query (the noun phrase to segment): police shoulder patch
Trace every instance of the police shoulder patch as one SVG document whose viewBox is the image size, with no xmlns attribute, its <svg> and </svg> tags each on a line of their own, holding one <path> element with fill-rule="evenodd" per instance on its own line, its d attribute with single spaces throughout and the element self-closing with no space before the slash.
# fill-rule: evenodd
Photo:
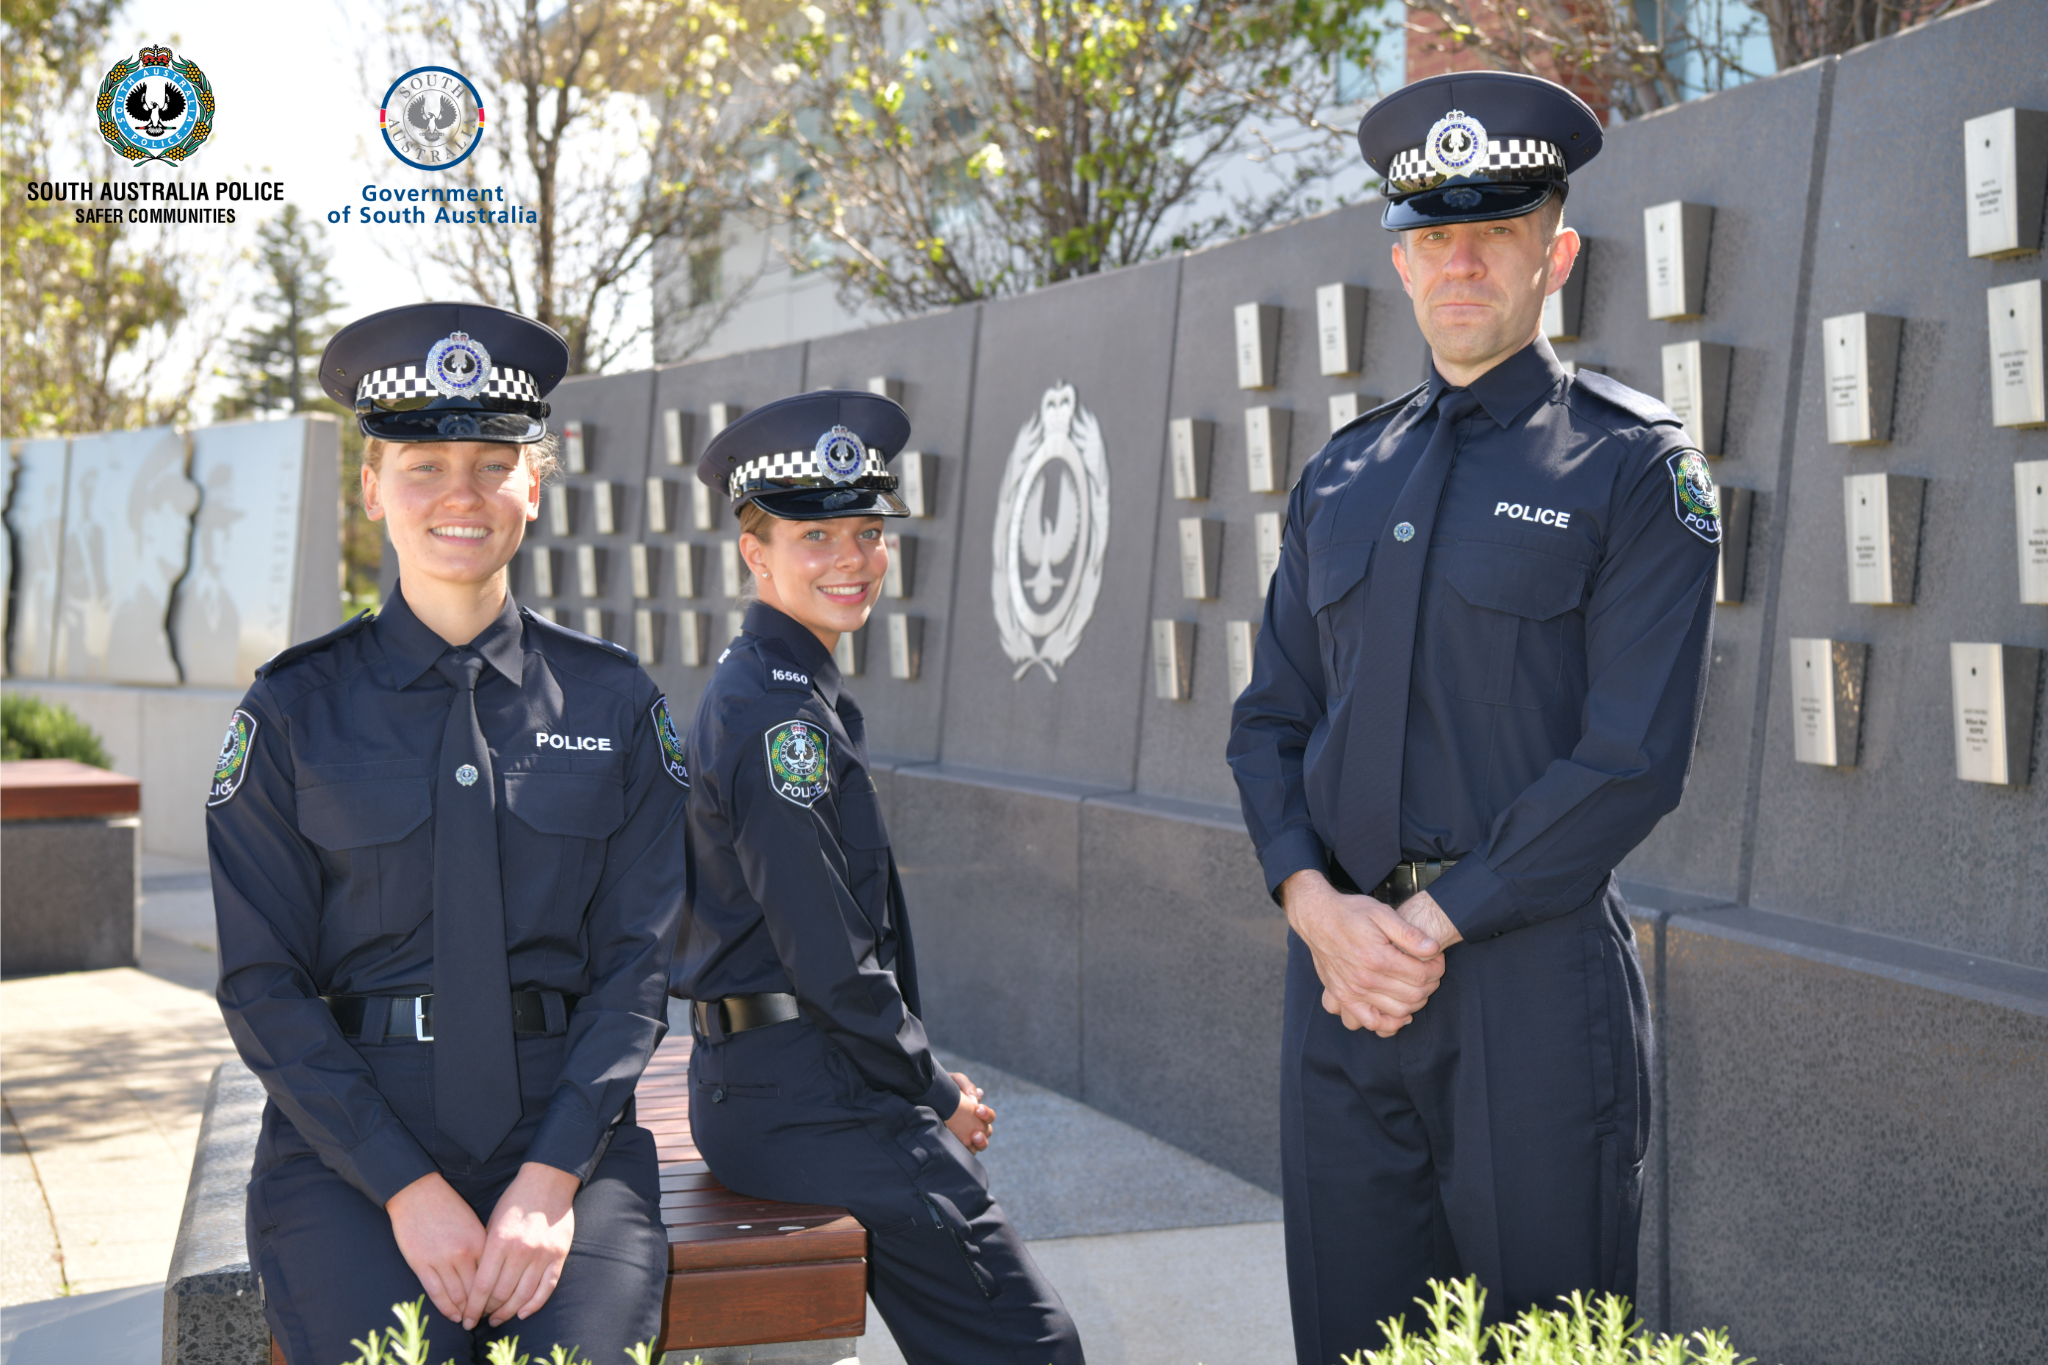
<svg viewBox="0 0 2048 1365">
<path fill-rule="evenodd" d="M 680 785 L 686 789 L 691 786 L 681 743 L 677 734 L 665 696 L 661 696 L 650 709 L 650 715 L 660 749 L 661 760 L 666 771 Z"/>
<path fill-rule="evenodd" d="M 829 736 L 820 726 L 797 718 L 771 727 L 765 734 L 766 760 L 770 782 L 777 794 L 797 805 L 809 808 L 828 792 L 830 779 Z"/>
<path fill-rule="evenodd" d="M 1683 525 L 1707 542 L 1718 544 L 1721 538 L 1718 492 L 1705 457 L 1695 449 L 1682 449 L 1668 456 L 1666 462 L 1673 481 L 1675 514 Z"/>
<path fill-rule="evenodd" d="M 238 708 L 233 713 L 217 759 L 207 803 L 208 807 L 220 806 L 232 799 L 242 785 L 259 725 L 258 720 L 248 712 Z"/>
</svg>

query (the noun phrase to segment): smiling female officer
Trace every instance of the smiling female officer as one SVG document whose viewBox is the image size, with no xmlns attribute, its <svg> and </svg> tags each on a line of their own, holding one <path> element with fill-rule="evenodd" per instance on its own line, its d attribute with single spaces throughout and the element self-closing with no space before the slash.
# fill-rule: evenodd
<svg viewBox="0 0 2048 1365">
<path fill-rule="evenodd" d="M 688 741 L 692 914 L 675 972 L 675 993 L 694 1002 L 691 1128 L 713 1174 L 729 1188 L 760 1198 L 844 1206 L 870 1231 L 870 1295 L 912 1365 L 1081 1365 L 1082 1352 L 1070 1318 L 991 1195 L 974 1150 L 985 1150 L 994 1117 L 965 1075 L 947 1074 L 933 1058 L 919 1017 L 915 966 L 903 897 L 866 758 L 864 722 L 832 659 L 839 635 L 865 625 L 887 564 L 881 518 L 907 515 L 886 465 L 909 435 L 907 415 L 891 400 L 855 391 L 824 391 L 767 404 L 724 429 L 700 457 L 698 479 L 732 496 L 743 531 L 740 546 L 760 594 L 702 698 Z"/>
<path fill-rule="evenodd" d="M 401 583 L 382 611 L 272 658 L 233 715 L 209 799 L 209 841 L 222 963 L 218 997 L 236 1047 L 269 1092 L 247 1200 L 247 1234 L 271 1329 L 292 1365 L 324 1365 L 353 1356 L 352 1339 L 390 1321 L 391 1304 L 428 1296 L 432 1361 L 482 1359 L 482 1341 L 510 1322 L 529 1348 L 572 1344 L 601 1365 L 656 1334 L 667 1261 L 652 1137 L 631 1120 L 632 1089 L 663 1031 L 665 977 L 681 907 L 683 775 L 664 701 L 629 652 L 538 619 L 512 603 L 505 574 L 554 464 L 543 399 L 566 367 L 562 338 L 534 320 L 483 305 L 423 304 L 375 314 L 339 331 L 321 360 L 322 387 L 355 410 L 367 438 L 361 487 L 368 516 L 388 523 Z"/>
</svg>

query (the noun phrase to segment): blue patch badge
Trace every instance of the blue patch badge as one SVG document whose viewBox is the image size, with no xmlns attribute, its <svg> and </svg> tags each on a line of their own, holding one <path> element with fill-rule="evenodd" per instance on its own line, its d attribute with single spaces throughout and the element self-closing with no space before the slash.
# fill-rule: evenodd
<svg viewBox="0 0 2048 1365">
<path fill-rule="evenodd" d="M 1675 513 L 1683 525 L 1709 543 L 1718 544 L 1721 539 L 1718 492 L 1705 457 L 1698 450 L 1680 450 L 1667 458 L 1667 464 L 1673 480 Z"/>
<path fill-rule="evenodd" d="M 664 697 L 658 698 L 649 711 L 658 741 L 664 768 L 677 783 L 686 789 L 690 786 L 683 750 Z"/>
<path fill-rule="evenodd" d="M 772 788 L 783 798 L 808 809 L 829 790 L 829 736 L 818 726 L 802 720 L 791 720 L 770 728 L 765 737 L 767 763 Z"/>
<path fill-rule="evenodd" d="M 207 803 L 208 807 L 223 805 L 236 794 L 243 782 L 259 725 L 258 720 L 246 711 L 237 708 L 231 715 L 230 723 L 219 753 Z"/>
</svg>

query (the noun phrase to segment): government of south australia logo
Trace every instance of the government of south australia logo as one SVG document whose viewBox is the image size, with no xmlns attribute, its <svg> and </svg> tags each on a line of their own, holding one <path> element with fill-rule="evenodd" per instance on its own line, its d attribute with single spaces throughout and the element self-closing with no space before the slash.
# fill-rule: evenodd
<svg viewBox="0 0 2048 1365">
<path fill-rule="evenodd" d="M 483 104 L 475 86 L 459 72 L 447 67 L 429 66 L 412 69 L 397 78 L 385 95 L 379 116 L 383 136 L 393 154 L 410 166 L 426 170 L 445 170 L 465 160 L 481 142 L 485 116 Z"/>
<path fill-rule="evenodd" d="M 212 133 L 215 110 L 214 92 L 202 69 L 188 58 L 177 61 L 169 47 L 147 46 L 131 58 L 120 59 L 107 72 L 98 92 L 96 107 L 100 134 L 115 151 L 130 162 L 163 161 L 178 165 L 199 148 Z"/>
<path fill-rule="evenodd" d="M 1074 386 L 1062 382 L 1044 392 L 1038 410 L 1018 433 L 999 494 L 994 529 L 992 589 L 994 614 L 1003 650 L 1017 666 L 1012 679 L 1020 679 L 1035 665 L 1055 682 L 1092 615 L 1103 576 L 1109 518 L 1109 483 L 1103 437 L 1098 419 L 1079 403 Z"/>
<path fill-rule="evenodd" d="M 782 798 L 809 809 L 829 789 L 829 736 L 816 726 L 801 720 L 792 720 L 773 727 L 765 736 L 767 764 L 772 787 Z"/>
</svg>

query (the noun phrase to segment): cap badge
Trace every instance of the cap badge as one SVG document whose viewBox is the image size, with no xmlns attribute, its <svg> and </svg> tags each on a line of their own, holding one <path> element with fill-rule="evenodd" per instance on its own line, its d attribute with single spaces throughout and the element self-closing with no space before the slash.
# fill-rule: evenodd
<svg viewBox="0 0 2048 1365">
<path fill-rule="evenodd" d="M 428 352 L 425 363 L 426 377 L 439 393 L 446 397 L 473 398 L 482 392 L 489 378 L 492 366 L 491 357 L 483 345 L 464 332 L 456 331 L 434 344 Z"/>
<path fill-rule="evenodd" d="M 1422 148 L 1430 168 L 1446 177 L 1466 174 L 1478 164 L 1485 152 L 1489 136 L 1479 120 L 1454 108 L 1433 124 Z"/>
<path fill-rule="evenodd" d="M 848 482 L 855 478 L 866 460 L 867 451 L 859 436 L 843 425 L 835 425 L 820 436 L 814 448 L 814 457 L 827 472 L 840 482 Z"/>
</svg>

